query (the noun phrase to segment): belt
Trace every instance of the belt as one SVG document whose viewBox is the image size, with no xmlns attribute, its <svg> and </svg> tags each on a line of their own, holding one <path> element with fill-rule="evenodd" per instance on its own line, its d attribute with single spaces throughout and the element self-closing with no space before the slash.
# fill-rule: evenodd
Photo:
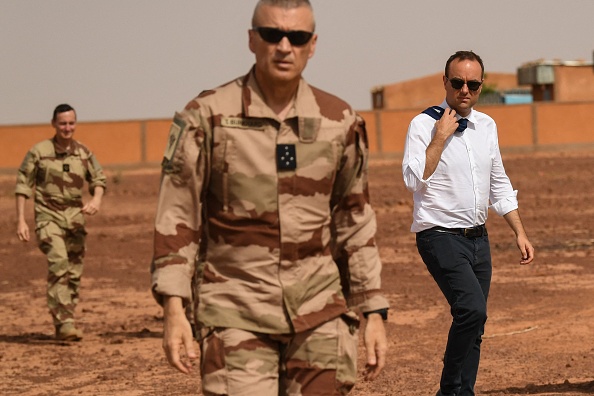
<svg viewBox="0 0 594 396">
<path fill-rule="evenodd" d="M 475 238 L 484 236 L 488 235 L 487 230 L 485 224 L 469 228 L 448 228 L 437 226 L 430 228 L 432 230 L 449 233 L 463 236 L 467 238 Z"/>
</svg>

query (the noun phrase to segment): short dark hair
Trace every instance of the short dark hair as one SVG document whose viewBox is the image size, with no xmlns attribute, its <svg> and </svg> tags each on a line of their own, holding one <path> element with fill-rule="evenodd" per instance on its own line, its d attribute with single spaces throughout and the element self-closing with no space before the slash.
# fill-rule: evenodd
<svg viewBox="0 0 594 396">
<path fill-rule="evenodd" d="M 60 104 L 54 109 L 53 114 L 52 121 L 55 121 L 58 114 L 70 111 L 74 111 L 76 115 L 76 112 L 74 108 L 68 104 Z"/>
<path fill-rule="evenodd" d="M 482 60 L 480 56 L 472 51 L 458 51 L 449 57 L 446 63 L 445 68 L 445 77 L 449 78 L 448 74 L 450 65 L 453 60 L 458 59 L 459 61 L 466 60 L 476 61 L 480 64 L 481 68 L 481 78 L 484 78 L 484 65 Z"/>
</svg>

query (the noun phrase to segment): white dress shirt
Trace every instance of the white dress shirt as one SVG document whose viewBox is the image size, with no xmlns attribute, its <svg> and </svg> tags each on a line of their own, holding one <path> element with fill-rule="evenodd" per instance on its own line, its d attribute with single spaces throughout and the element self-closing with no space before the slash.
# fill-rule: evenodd
<svg viewBox="0 0 594 396">
<path fill-rule="evenodd" d="M 426 179 L 422 179 L 426 161 L 426 150 L 435 133 L 434 125 L 436 120 L 426 114 L 419 114 L 410 123 L 405 144 L 402 168 L 405 185 L 413 193 L 414 199 L 413 222 L 410 231 L 417 232 L 436 226 L 451 228 L 466 228 L 485 224 L 489 207 L 502 216 L 518 208 L 517 193 L 512 187 L 503 165 L 498 143 L 497 128 L 493 119 L 485 114 L 472 109 L 468 117 L 468 128 L 463 132 L 455 132 L 445 143 L 443 152 L 435 172 Z M 445 101 L 439 106 L 445 109 L 449 106 Z"/>
</svg>

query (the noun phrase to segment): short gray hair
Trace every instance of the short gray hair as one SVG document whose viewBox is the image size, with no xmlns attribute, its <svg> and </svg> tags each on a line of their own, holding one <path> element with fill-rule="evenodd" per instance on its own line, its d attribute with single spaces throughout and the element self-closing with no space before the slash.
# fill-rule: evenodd
<svg viewBox="0 0 594 396">
<path fill-rule="evenodd" d="M 257 23 L 256 20 L 258 11 L 260 7 L 265 5 L 287 9 L 296 8 L 304 6 L 309 8 L 313 12 L 313 8 L 309 0 L 259 0 L 254 9 L 252 20 L 252 27 L 257 27 Z M 314 31 L 315 29 L 315 19 L 314 21 Z"/>
</svg>

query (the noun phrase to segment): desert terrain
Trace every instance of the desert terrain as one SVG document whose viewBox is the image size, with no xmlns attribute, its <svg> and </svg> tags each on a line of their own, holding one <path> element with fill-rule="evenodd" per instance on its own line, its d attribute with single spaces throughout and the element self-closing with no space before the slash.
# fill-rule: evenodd
<svg viewBox="0 0 594 396">
<path fill-rule="evenodd" d="M 88 247 L 77 318 L 86 335 L 81 342 L 60 342 L 53 340 L 53 326 L 45 304 L 46 261 L 33 240 L 25 245 L 16 238 L 14 190 L 15 175 L 4 173 L 0 181 L 0 395 L 42 396 L 107 395 L 132 396 L 201 395 L 198 371 L 187 377 L 167 365 L 161 346 L 162 312 L 150 294 L 149 264 L 151 259 L 153 223 L 159 179 L 158 166 L 144 169 L 107 169 L 109 183 L 101 213 L 88 219 Z M 478 395 L 550 395 L 575 396 L 594 393 L 594 151 L 504 153 L 504 162 L 515 189 L 519 190 L 520 212 L 537 256 L 533 265 L 519 266 L 520 254 L 515 245 L 514 237 L 504 220 L 491 212 L 488 224 L 494 267 L 480 371 L 476 387 Z M 451 318 L 447 304 L 416 252 L 414 235 L 409 232 L 413 197 L 403 186 L 399 160 L 372 160 L 370 167 L 371 201 L 378 215 L 378 243 L 383 262 L 383 287 L 392 305 L 387 328 L 389 343 L 388 365 L 376 382 L 359 381 L 351 394 L 357 396 L 401 395 L 406 396 L 434 395 L 439 383 L 441 360 Z M 32 201 L 27 204 L 29 227 L 34 228 Z M 361 346 L 360 363 L 363 368 L 363 350 Z"/>
</svg>

